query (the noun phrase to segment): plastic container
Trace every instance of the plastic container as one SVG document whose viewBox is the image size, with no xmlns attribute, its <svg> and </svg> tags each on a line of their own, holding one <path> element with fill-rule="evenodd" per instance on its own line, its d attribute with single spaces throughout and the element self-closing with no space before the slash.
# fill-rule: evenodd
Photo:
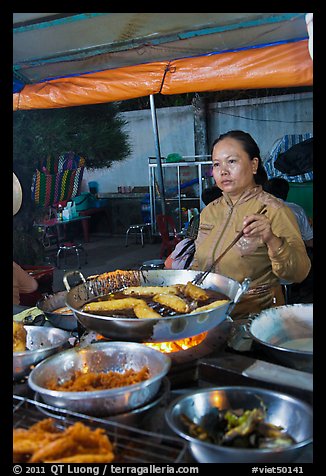
<svg viewBox="0 0 326 476">
<path fill-rule="evenodd" d="M 293 202 L 303 207 L 308 217 L 313 218 L 313 181 L 309 181 L 307 182 L 299 183 L 293 182 L 289 182 L 289 190 L 287 198 L 287 202 Z"/>
<path fill-rule="evenodd" d="M 75 204 L 76 210 L 77 212 L 89 209 L 90 208 L 94 208 L 96 199 L 95 198 L 91 193 L 87 192 L 73 198 L 73 204 Z"/>
<path fill-rule="evenodd" d="M 91 194 L 96 195 L 98 192 L 98 183 L 95 181 L 90 181 L 89 183 L 88 181 L 89 191 Z"/>
</svg>

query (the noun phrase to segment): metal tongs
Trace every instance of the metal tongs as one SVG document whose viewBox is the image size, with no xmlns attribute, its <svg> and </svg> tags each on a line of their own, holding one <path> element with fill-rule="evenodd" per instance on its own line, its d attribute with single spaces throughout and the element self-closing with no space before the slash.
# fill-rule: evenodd
<svg viewBox="0 0 326 476">
<path fill-rule="evenodd" d="M 209 268 L 204 272 L 200 274 L 199 274 L 193 279 L 192 284 L 197 285 L 197 286 L 201 285 L 209 273 L 213 270 L 216 265 L 226 254 L 240 239 L 243 235 L 244 233 L 242 229 L 236 236 L 234 239 L 221 254 L 217 257 Z M 255 213 L 258 214 L 262 214 L 266 212 L 266 206 L 265 204 Z"/>
</svg>

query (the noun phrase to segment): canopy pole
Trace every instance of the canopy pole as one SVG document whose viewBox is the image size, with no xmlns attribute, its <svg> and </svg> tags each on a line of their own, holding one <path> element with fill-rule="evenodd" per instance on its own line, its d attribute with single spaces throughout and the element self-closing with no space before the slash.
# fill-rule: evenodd
<svg viewBox="0 0 326 476">
<path fill-rule="evenodd" d="M 163 170 L 162 166 L 159 139 L 157 122 L 157 118 L 154 100 L 154 96 L 150 94 L 150 102 L 152 121 L 154 135 L 155 147 L 157 170 L 158 185 L 160 196 L 161 202 L 162 214 L 165 215 L 166 213 L 165 194 L 163 178 Z"/>
</svg>

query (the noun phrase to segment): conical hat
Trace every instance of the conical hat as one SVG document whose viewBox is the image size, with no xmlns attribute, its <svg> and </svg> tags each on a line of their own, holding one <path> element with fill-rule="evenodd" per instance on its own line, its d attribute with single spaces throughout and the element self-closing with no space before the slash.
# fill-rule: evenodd
<svg viewBox="0 0 326 476">
<path fill-rule="evenodd" d="M 21 206 L 22 202 L 22 189 L 19 181 L 14 172 L 13 175 L 13 215 L 15 215 L 19 210 Z"/>
</svg>

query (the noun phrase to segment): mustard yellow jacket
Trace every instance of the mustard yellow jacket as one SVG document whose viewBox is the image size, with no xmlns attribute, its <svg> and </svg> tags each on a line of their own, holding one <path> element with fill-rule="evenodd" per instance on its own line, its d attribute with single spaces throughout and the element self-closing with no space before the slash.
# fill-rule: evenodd
<svg viewBox="0 0 326 476">
<path fill-rule="evenodd" d="M 256 305 L 246 308 L 245 313 L 252 312 L 257 312 L 272 305 L 274 295 L 270 288 L 279 285 L 281 279 L 291 282 L 300 282 L 304 280 L 310 271 L 311 263 L 306 251 L 296 219 L 293 213 L 283 202 L 272 195 L 262 190 L 262 187 L 257 185 L 250 190 L 246 190 L 234 206 L 226 194 L 212 202 L 203 209 L 200 216 L 199 232 L 195 243 L 196 250 L 191 269 L 196 270 L 206 270 L 231 242 L 242 228 L 244 217 L 257 212 L 264 203 L 266 207 L 266 215 L 270 220 L 273 233 L 284 241 L 275 254 L 270 253 L 266 244 L 262 242 L 256 242 L 256 249 L 246 255 L 237 244 L 227 253 L 215 267 L 215 272 L 241 282 L 247 277 L 251 278 L 250 288 L 259 288 L 264 284 L 270 289 L 258 297 L 245 297 L 252 302 L 257 301 Z"/>
</svg>

